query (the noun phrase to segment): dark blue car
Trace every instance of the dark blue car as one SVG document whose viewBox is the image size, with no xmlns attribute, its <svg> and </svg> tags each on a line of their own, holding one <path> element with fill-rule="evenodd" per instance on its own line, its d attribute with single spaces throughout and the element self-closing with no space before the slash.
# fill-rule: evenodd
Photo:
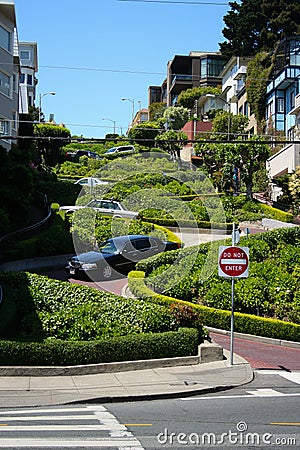
<svg viewBox="0 0 300 450">
<path fill-rule="evenodd" d="M 163 241 L 156 237 L 141 235 L 127 235 L 108 239 L 99 246 L 99 251 L 92 251 L 74 256 L 68 259 L 65 269 L 71 277 L 81 277 L 88 275 L 93 279 L 97 279 L 108 280 L 121 274 L 126 274 L 135 268 L 135 264 L 139 261 L 162 252 L 181 248 L 181 244 L 168 241 Z"/>
</svg>

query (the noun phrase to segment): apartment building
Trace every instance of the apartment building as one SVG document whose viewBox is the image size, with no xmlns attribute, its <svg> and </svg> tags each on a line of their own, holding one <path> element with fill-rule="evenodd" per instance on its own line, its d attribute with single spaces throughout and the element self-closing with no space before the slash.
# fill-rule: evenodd
<svg viewBox="0 0 300 450">
<path fill-rule="evenodd" d="M 36 86 L 38 82 L 36 75 L 38 68 L 37 43 L 33 42 L 19 42 L 19 54 L 21 67 L 20 82 L 19 114 L 28 114 L 29 110 L 29 107 L 34 106 L 35 102 L 36 94 Z"/>
<path fill-rule="evenodd" d="M 300 163 L 300 144 L 296 141 L 300 141 L 300 34 L 283 40 L 278 49 L 271 81 L 267 85 L 266 118 L 268 125 L 275 129 L 283 132 L 285 137 L 292 142 L 287 145 L 268 159 L 266 165 L 269 178 L 271 182 L 271 198 L 276 201 L 281 192 L 274 182 L 278 176 L 287 173 L 292 173 Z"/>
<path fill-rule="evenodd" d="M 20 66 L 18 50 L 18 43 L 16 17 L 14 1 L 4 1 L 0 0 L 0 146 L 9 151 L 13 142 L 17 142 L 12 138 L 18 135 L 18 110 L 19 84 Z"/>
<path fill-rule="evenodd" d="M 247 99 L 246 87 L 247 66 L 251 59 L 250 57 L 234 57 L 229 60 L 220 74 L 222 81 L 222 94 L 219 96 L 210 95 L 201 97 L 198 102 L 199 107 L 202 115 L 206 116 L 208 112 L 214 109 L 223 109 L 235 115 L 242 114 L 248 117 L 249 121 L 248 130 L 250 134 L 257 134 L 257 124 L 254 116 L 251 112 Z"/>
<path fill-rule="evenodd" d="M 192 51 L 187 55 L 175 55 L 173 59 L 168 62 L 167 67 L 167 76 L 161 86 L 150 86 L 148 89 L 148 97 L 149 105 L 155 102 L 164 102 L 167 107 L 176 105 L 178 97 L 181 92 L 191 88 L 206 86 L 217 86 L 222 84 L 222 80 L 220 74 L 225 64 L 225 61 L 220 52 L 212 52 Z"/>
</svg>

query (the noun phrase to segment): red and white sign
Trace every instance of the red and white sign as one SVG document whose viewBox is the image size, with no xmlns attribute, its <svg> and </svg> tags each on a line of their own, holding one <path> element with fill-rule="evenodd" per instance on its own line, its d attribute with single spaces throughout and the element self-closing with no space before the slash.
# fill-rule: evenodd
<svg viewBox="0 0 300 450">
<path fill-rule="evenodd" d="M 219 246 L 219 254 L 218 275 L 220 276 L 234 278 L 244 277 L 248 277 L 249 255 L 249 247 L 241 247 L 233 246 L 229 247 L 223 246 Z"/>
</svg>

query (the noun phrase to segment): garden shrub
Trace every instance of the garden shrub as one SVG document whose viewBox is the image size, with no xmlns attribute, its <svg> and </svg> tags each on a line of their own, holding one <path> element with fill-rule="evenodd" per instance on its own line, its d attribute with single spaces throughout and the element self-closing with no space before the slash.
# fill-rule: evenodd
<svg viewBox="0 0 300 450">
<path fill-rule="evenodd" d="M 134 295 L 146 301 L 150 301 L 158 305 L 166 304 L 170 305 L 176 302 L 180 304 L 186 304 L 199 313 L 203 325 L 205 326 L 217 328 L 229 331 L 231 322 L 231 313 L 230 311 L 213 308 L 187 302 L 164 295 L 156 294 L 144 284 L 144 273 L 140 271 L 132 271 L 129 275 L 129 288 Z M 235 331 L 254 335 L 267 337 L 291 341 L 300 342 L 300 325 L 275 319 L 260 317 L 254 315 L 237 312 L 235 314 Z"/>
<path fill-rule="evenodd" d="M 163 306 L 158 308 L 152 304 L 143 302 L 139 300 L 127 299 L 80 285 L 74 285 L 42 276 L 21 272 L 0 272 L 0 283 L 10 288 L 9 294 L 5 297 L 4 302 L 9 302 L 13 299 L 17 307 L 18 336 L 28 339 L 41 340 L 49 338 L 69 340 L 85 340 L 149 332 L 161 332 L 178 329 L 174 316 L 169 309 Z"/>
<path fill-rule="evenodd" d="M 181 328 L 176 332 L 152 333 L 148 333 L 137 335 L 122 336 L 117 338 L 103 339 L 88 342 L 78 341 L 62 341 L 56 340 L 46 341 L 42 343 L 34 342 L 26 342 L 0 341 L 0 364 L 8 366 L 10 365 L 17 366 L 34 366 L 47 365 L 51 366 L 78 365 L 104 363 L 123 361 L 177 357 L 197 355 L 198 351 L 199 335 L 197 329 L 187 328 Z"/>
</svg>

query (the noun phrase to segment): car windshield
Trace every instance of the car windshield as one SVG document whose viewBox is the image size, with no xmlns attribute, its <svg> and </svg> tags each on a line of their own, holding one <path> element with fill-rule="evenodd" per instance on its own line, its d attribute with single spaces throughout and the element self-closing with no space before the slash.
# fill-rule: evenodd
<svg viewBox="0 0 300 450">
<path fill-rule="evenodd" d="M 103 253 L 113 254 L 117 252 L 117 249 L 115 245 L 112 241 L 107 241 L 109 242 L 105 242 L 99 246 L 99 250 L 102 254 Z"/>
<path fill-rule="evenodd" d="M 105 153 L 114 153 L 116 150 L 116 148 L 112 148 L 106 151 L 108 152 Z"/>
</svg>

